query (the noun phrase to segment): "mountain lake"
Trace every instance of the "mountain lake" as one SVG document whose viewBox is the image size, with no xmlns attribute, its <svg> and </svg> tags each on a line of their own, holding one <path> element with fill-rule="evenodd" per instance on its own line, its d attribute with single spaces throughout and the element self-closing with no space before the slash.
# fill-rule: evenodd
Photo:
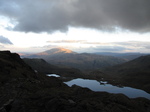
<svg viewBox="0 0 150 112">
<path fill-rule="evenodd" d="M 72 85 L 76 85 L 81 87 L 88 88 L 93 91 L 98 92 L 105 92 L 112 93 L 116 94 L 121 93 L 129 97 L 130 98 L 144 97 L 145 98 L 150 99 L 150 94 L 140 89 L 136 89 L 131 87 L 120 87 L 109 84 L 105 81 L 100 81 L 87 79 L 77 78 L 78 79 L 74 79 L 70 81 L 64 82 L 66 84 L 71 87 Z M 47 74 L 47 76 L 61 77 L 59 75 L 53 74 Z"/>
</svg>

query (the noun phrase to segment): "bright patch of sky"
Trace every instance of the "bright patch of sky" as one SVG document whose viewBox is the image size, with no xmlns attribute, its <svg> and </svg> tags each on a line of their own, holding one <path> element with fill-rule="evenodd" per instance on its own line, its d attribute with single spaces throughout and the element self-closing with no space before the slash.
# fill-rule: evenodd
<svg viewBox="0 0 150 112">
<path fill-rule="evenodd" d="M 131 42 L 150 42 L 150 35 L 149 33 L 143 34 L 135 33 L 127 31 L 125 32 L 118 31 L 116 32 L 104 32 L 96 30 L 83 28 L 76 28 L 70 27 L 67 33 L 60 32 L 56 32 L 51 34 L 47 33 L 26 33 L 22 32 L 12 31 L 5 29 L 4 30 L 4 26 L 6 27 L 10 24 L 6 22 L 8 21 L 2 20 L 1 19 L 1 23 L 3 23 L 3 26 L 0 27 L 0 35 L 4 35 L 3 36 L 8 38 L 13 44 L 14 45 L 5 46 L 7 47 L 2 49 L 7 49 L 7 48 L 15 52 L 19 52 L 28 51 L 32 52 L 39 52 L 39 50 L 35 51 L 34 51 L 35 47 L 36 49 L 40 49 L 40 51 L 42 51 L 53 48 L 54 47 L 64 47 L 79 51 L 80 52 L 84 52 L 84 50 L 90 48 L 91 48 L 90 52 L 92 52 L 92 48 L 102 47 L 119 46 L 123 46 L 123 43 L 129 42 L 133 43 Z M 129 48 L 134 49 L 136 48 L 134 46 L 130 46 L 128 45 Z M 139 51 L 129 50 L 129 51 L 137 52 Z M 79 49 L 84 49 L 80 51 Z M 142 44 L 141 47 L 143 46 Z"/>
<path fill-rule="evenodd" d="M 7 49 L 13 52 L 39 52 L 50 49 L 56 47 L 63 47 L 80 52 L 141 52 L 150 53 L 150 6 L 149 8 L 150 1 L 142 0 L 144 1 L 130 0 L 123 1 L 117 0 L 69 0 L 65 1 L 57 0 L 45 0 L 47 1 L 34 0 L 32 4 L 29 0 L 25 1 L 11 0 L 1 0 L 0 3 L 0 50 L 5 50 Z"/>
</svg>

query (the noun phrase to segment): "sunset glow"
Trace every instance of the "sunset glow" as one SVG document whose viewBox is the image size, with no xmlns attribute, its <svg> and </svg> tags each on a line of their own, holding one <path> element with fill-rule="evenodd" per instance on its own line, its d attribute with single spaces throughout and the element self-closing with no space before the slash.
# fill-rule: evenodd
<svg viewBox="0 0 150 112">
<path fill-rule="evenodd" d="M 19 2 L 16 0 L 13 2 L 10 0 L 6 2 L 2 0 L 1 6 L 0 17 L 0 50 L 10 50 L 13 52 L 37 52 L 42 51 L 56 47 L 61 47 L 68 48 L 80 52 L 93 52 L 97 51 L 102 52 L 138 52 L 149 53 L 150 45 L 150 35 L 149 31 L 150 27 L 149 22 L 148 24 L 146 18 L 143 23 L 142 18 L 134 18 L 136 20 L 132 21 L 132 16 L 134 17 L 134 15 L 127 14 L 127 18 L 122 18 L 118 16 L 125 14 L 124 9 L 118 6 L 114 10 L 115 3 L 110 4 L 108 0 L 104 1 L 104 0 L 98 2 L 110 6 L 111 10 L 109 8 L 105 11 L 101 10 L 101 8 L 106 8 L 100 5 L 97 5 L 98 1 L 95 0 L 91 2 L 84 4 L 79 0 L 70 1 L 62 2 L 58 0 L 54 1 L 52 0 L 43 2 L 36 0 L 34 0 L 35 4 L 28 8 L 29 1 L 23 2 Z M 145 18 L 150 16 L 147 9 L 149 7 L 144 7 L 145 13 L 148 14 Z M 35 21 L 32 16 L 32 12 L 35 15 Z M 120 5 L 124 5 L 128 5 L 128 3 L 124 4 L 120 3 Z M 86 15 L 87 11 L 89 11 L 89 15 Z M 141 13 L 136 15 L 139 16 L 143 14 Z M 142 4 L 139 4 L 139 7 L 142 7 Z M 118 10 L 118 14 L 114 11 Z M 137 24 L 140 22 L 141 26 Z M 138 7 L 137 10 L 141 10 Z M 26 15 L 22 15 L 23 12 Z M 95 7 L 91 6 L 95 5 Z M 111 13 L 108 11 L 112 11 Z M 37 7 L 40 6 L 40 8 Z"/>
</svg>

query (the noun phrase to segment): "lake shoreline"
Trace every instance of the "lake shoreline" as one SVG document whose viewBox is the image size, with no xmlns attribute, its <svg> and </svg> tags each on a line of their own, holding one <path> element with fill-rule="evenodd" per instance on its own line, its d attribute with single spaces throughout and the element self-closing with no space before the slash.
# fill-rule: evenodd
<svg viewBox="0 0 150 112">
<path fill-rule="evenodd" d="M 62 77 L 58 75 L 54 74 L 50 74 L 52 75 L 48 75 L 46 76 L 51 76 L 56 77 L 60 79 L 66 84 L 71 87 L 73 85 L 77 85 L 77 86 L 89 88 L 90 90 L 97 92 L 105 92 L 117 94 L 123 94 L 131 98 L 134 98 L 143 97 L 145 96 L 140 96 L 140 94 L 144 94 L 146 95 L 145 99 L 146 98 L 150 100 L 150 94 L 143 90 L 126 86 L 120 85 L 122 84 L 117 84 L 117 85 L 109 83 L 111 81 L 105 81 L 103 77 L 102 80 L 89 79 L 85 78 L 80 78 L 66 77 Z M 87 82 L 85 86 L 83 86 L 81 85 L 77 83 L 77 82 L 71 85 L 68 85 L 67 83 L 72 81 L 75 80 L 81 80 L 80 83 L 83 81 L 83 82 L 86 81 L 93 81 L 93 83 L 99 83 L 99 87 L 100 86 L 103 87 L 100 89 L 98 91 L 94 90 L 93 89 L 88 87 L 87 85 L 89 84 Z M 128 89 L 125 91 L 129 90 L 127 91 L 131 90 L 129 91 L 132 92 L 133 95 L 131 96 L 129 92 L 128 93 L 123 90 L 123 88 Z M 112 90 L 114 91 L 106 90 L 104 88 L 105 87 L 108 86 L 112 88 Z M 133 91 L 134 93 L 134 90 L 136 94 L 134 95 Z M 114 89 L 116 89 L 117 91 L 113 90 Z M 119 89 L 120 92 L 117 92 Z M 98 84 L 96 85 L 94 86 L 98 86 Z M 141 92 L 138 94 L 136 93 Z M 103 89 L 104 90 L 100 90 L 102 89 L 103 88 Z"/>
</svg>

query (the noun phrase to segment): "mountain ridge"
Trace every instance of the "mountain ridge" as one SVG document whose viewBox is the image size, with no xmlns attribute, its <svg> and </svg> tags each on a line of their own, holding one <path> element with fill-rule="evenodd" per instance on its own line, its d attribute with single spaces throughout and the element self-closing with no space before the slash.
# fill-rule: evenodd
<svg viewBox="0 0 150 112">
<path fill-rule="evenodd" d="M 116 81 L 117 80 L 120 83 L 124 85 L 130 86 L 133 87 L 140 88 L 150 93 L 150 55 L 145 55 L 147 56 L 142 56 L 140 57 L 125 63 L 111 67 L 109 67 L 103 70 L 104 73 L 109 74 L 110 77 L 114 77 Z"/>
<path fill-rule="evenodd" d="M 98 69 L 104 67 L 111 66 L 125 62 L 125 60 L 123 59 L 111 56 L 105 56 L 93 54 L 87 53 L 77 53 L 67 49 L 60 49 L 57 48 L 49 50 L 42 52 L 44 53 L 39 53 L 32 55 L 24 57 L 27 58 L 41 58 L 48 62 L 48 63 L 59 66 L 64 66 L 68 67 L 75 68 L 82 70 L 89 70 Z"/>
<path fill-rule="evenodd" d="M 122 53 L 105 52 L 96 52 L 93 54 L 103 55 L 110 56 L 119 57 L 117 58 L 127 59 L 125 60 L 130 61 L 139 57 L 142 56 L 148 55 L 148 53 L 132 52 Z"/>
<path fill-rule="evenodd" d="M 62 53 L 66 54 L 64 53 L 66 53 L 70 54 L 68 53 L 73 53 L 73 54 L 77 52 L 74 52 L 68 49 L 62 48 L 52 48 L 54 49 L 47 50 L 43 52 L 39 53 L 36 54 L 39 55 L 54 55 Z"/>
</svg>

